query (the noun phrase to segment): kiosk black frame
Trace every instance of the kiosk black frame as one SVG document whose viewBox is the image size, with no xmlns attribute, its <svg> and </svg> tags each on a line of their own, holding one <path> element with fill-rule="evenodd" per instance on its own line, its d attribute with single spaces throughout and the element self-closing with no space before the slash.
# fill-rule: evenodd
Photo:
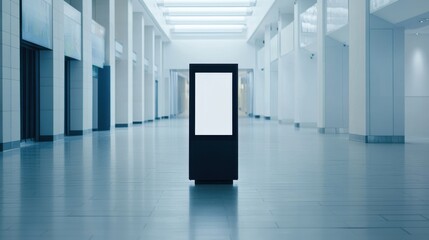
<svg viewBox="0 0 429 240">
<path fill-rule="evenodd" d="M 195 180 L 195 184 L 213 183 L 232 184 L 234 180 L 238 180 L 238 64 L 190 64 L 190 103 L 189 107 L 190 111 L 189 120 L 189 180 Z M 196 73 L 232 73 L 232 135 L 195 135 L 195 89 Z"/>
</svg>

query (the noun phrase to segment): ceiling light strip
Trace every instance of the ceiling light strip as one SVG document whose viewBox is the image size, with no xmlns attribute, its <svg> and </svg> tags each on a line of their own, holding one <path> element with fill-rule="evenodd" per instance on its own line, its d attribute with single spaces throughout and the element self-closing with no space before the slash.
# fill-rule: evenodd
<svg viewBox="0 0 429 240">
<path fill-rule="evenodd" d="M 248 7 L 170 7 L 166 8 L 163 8 L 163 12 L 165 16 L 250 16 L 253 12 L 252 8 Z"/>
<path fill-rule="evenodd" d="M 256 0 L 158 0 L 157 3 L 159 6 L 168 7 L 248 7 L 255 6 L 256 4 Z"/>
<path fill-rule="evenodd" d="M 194 25 L 215 24 L 231 24 L 235 25 L 240 24 L 245 24 L 246 22 L 246 17 L 244 16 L 168 16 L 167 15 L 166 20 L 168 24 L 181 25 Z"/>
<path fill-rule="evenodd" d="M 240 33 L 246 30 L 247 29 L 245 25 L 176 25 L 170 30 L 174 33 Z"/>
</svg>

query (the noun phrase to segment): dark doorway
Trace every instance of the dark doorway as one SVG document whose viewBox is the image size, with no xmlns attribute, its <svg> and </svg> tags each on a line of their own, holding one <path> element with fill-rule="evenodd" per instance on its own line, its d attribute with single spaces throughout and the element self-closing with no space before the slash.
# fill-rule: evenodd
<svg viewBox="0 0 429 240">
<path fill-rule="evenodd" d="M 64 111 L 65 114 L 64 119 L 64 134 L 67 136 L 71 135 L 70 134 L 70 102 L 70 68 L 71 62 L 72 60 L 68 58 L 65 59 L 64 71 L 65 77 L 64 75 L 65 83 L 65 87 L 64 85 L 65 92 L 64 97 L 65 95 L 65 99 L 64 104 L 65 102 Z"/>
<path fill-rule="evenodd" d="M 99 113 L 98 104 L 98 90 L 99 72 L 99 68 L 95 66 L 93 66 L 92 68 L 93 90 L 93 130 L 96 131 L 98 130 Z"/>
<path fill-rule="evenodd" d="M 40 61 L 39 50 L 35 48 L 21 44 L 20 75 L 20 91 L 21 135 L 21 141 L 37 141 L 39 134 L 39 94 L 40 90 L 39 85 L 40 74 L 39 72 L 40 66 L 39 68 Z"/>
</svg>

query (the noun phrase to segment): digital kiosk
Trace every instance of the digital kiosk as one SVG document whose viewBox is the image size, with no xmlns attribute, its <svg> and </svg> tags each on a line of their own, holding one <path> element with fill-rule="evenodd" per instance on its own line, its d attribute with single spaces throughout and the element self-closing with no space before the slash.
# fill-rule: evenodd
<svg viewBox="0 0 429 240">
<path fill-rule="evenodd" d="M 195 180 L 196 184 L 212 183 L 231 184 L 238 179 L 238 64 L 190 64 L 190 107 L 189 130 L 189 180 Z"/>
</svg>

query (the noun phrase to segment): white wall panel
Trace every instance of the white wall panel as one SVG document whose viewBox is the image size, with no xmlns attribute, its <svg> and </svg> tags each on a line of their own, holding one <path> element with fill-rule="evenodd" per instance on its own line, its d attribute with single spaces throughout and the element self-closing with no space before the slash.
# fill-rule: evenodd
<svg viewBox="0 0 429 240">
<path fill-rule="evenodd" d="M 371 30 L 370 37 L 370 87 L 369 85 L 370 103 L 371 106 L 369 110 L 370 118 L 370 131 L 372 135 L 385 136 L 393 134 L 393 86 L 392 82 L 393 76 L 393 54 L 392 50 L 393 46 L 393 32 L 389 29 L 377 29 L 375 30 Z"/>
<path fill-rule="evenodd" d="M 417 36 L 414 34 L 405 36 L 405 135 L 407 139 L 412 138 L 425 138 L 429 139 L 429 111 L 427 111 L 429 104 L 429 44 L 428 46 L 429 39 L 429 35 L 423 34 Z"/>
<path fill-rule="evenodd" d="M 289 24 L 289 25 L 282 29 L 281 35 L 282 33 L 281 48 L 281 54 L 282 56 L 287 54 L 294 50 L 294 30 L 293 28 L 294 24 L 293 22 Z"/>
<path fill-rule="evenodd" d="M 277 60 L 278 58 L 278 39 L 279 41 L 278 35 L 275 35 L 271 40 L 270 44 L 271 54 L 270 53 L 271 57 L 271 62 Z"/>
<path fill-rule="evenodd" d="M 217 39 L 213 40 L 209 39 L 187 40 L 182 40 L 176 39 L 165 45 L 164 56 L 164 63 L 165 69 L 188 69 L 190 63 L 238 63 L 240 69 L 253 69 L 255 66 L 255 48 L 244 40 L 239 40 Z"/>
</svg>

